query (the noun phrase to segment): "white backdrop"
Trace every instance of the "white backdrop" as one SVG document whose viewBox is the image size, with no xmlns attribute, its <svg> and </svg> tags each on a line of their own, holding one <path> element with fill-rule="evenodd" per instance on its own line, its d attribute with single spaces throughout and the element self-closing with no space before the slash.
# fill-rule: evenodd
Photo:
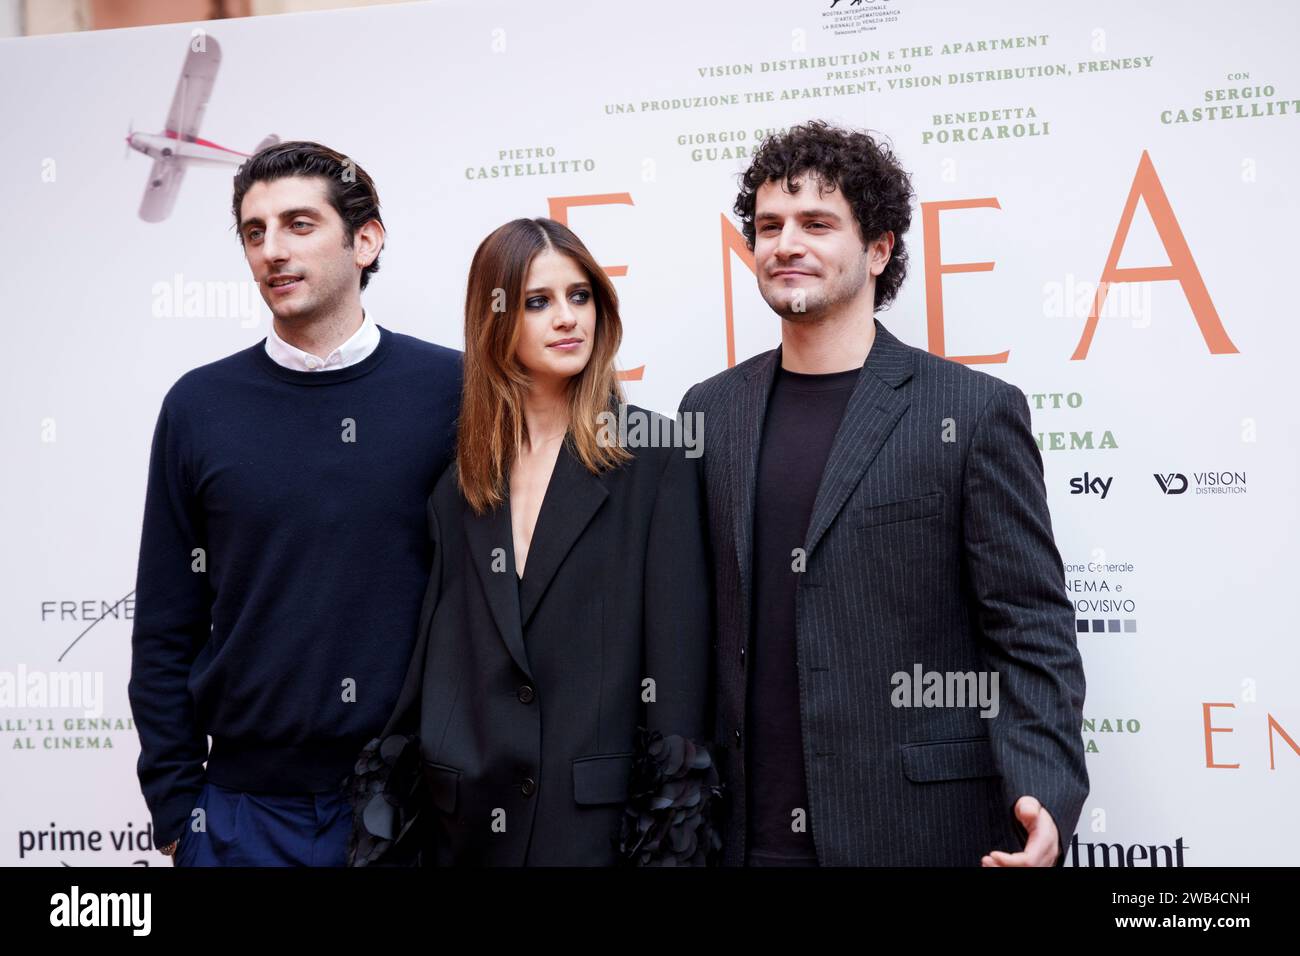
<svg viewBox="0 0 1300 956">
<path fill-rule="evenodd" d="M 364 301 L 385 327 L 459 347 L 465 275 L 476 243 L 504 220 L 556 214 L 561 197 L 598 197 L 567 210 L 568 221 L 615 277 L 627 329 L 620 365 L 645 371 L 628 385 L 631 401 L 672 412 L 687 387 L 728 365 L 728 314 L 738 361 L 778 343 L 779 323 L 760 299 L 732 223 L 737 174 L 761 133 L 816 118 L 887 133 L 932 210 L 934 226 L 914 216 L 911 277 L 882 321 L 905 341 L 953 356 L 1009 354 L 1004 362 L 975 364 L 1029 393 L 1058 541 L 1078 607 L 1088 686 L 1084 728 L 1092 786 L 1069 864 L 1290 864 L 1300 859 L 1300 830 L 1289 823 L 1300 791 L 1300 660 L 1294 611 L 1298 441 L 1292 374 L 1299 339 L 1293 298 L 1300 66 L 1292 49 L 1300 18 L 1293 3 L 1176 4 L 1176 20 L 1114 0 L 1082 4 L 750 0 L 747 4 L 472 3 L 467 0 L 205 23 L 224 55 L 199 136 L 246 153 L 267 133 L 328 143 L 367 168 L 379 185 L 389 242 Z M 134 769 L 138 746 L 126 694 L 134 578 L 150 438 L 162 395 L 182 372 L 260 341 L 269 316 L 258 297 L 250 310 L 204 296 L 249 279 L 229 214 L 232 168 L 190 168 L 169 219 L 149 224 L 137 216 L 150 161 L 123 148 L 127 128 L 160 133 L 195 24 L 0 41 L 0 129 L 5 130 L 0 292 L 4 306 L 3 573 L 0 579 L 0 864 L 155 864 Z M 1145 186 L 1117 263 L 1121 269 L 1167 266 L 1179 234 L 1206 289 L 1158 275 L 1114 286 L 1084 357 L 1074 358 L 1144 152 L 1168 202 L 1167 214 Z M 1220 326 L 1203 335 L 1192 303 Z M 1084 474 L 1101 495 L 1070 493 Z M 59 688 L 88 695 L 72 707 Z"/>
</svg>

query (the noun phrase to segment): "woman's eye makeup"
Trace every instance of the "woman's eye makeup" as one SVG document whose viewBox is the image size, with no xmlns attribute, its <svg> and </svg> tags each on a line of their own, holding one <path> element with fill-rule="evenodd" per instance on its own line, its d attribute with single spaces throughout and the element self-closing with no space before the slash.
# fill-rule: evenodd
<svg viewBox="0 0 1300 956">
<path fill-rule="evenodd" d="M 549 300 L 547 296 L 536 296 L 526 300 L 526 304 L 527 308 L 535 310 L 543 308 L 548 304 Z M 591 299 L 591 294 L 590 290 L 580 289 L 571 293 L 571 297 L 577 297 L 577 304 L 581 305 L 587 303 Z"/>
</svg>

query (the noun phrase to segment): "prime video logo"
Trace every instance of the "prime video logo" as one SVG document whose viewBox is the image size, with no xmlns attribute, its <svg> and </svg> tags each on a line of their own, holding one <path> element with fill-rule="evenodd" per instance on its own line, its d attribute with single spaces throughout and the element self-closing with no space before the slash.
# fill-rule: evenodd
<svg viewBox="0 0 1300 956">
<path fill-rule="evenodd" d="M 82 895 L 77 885 L 73 885 L 68 893 L 56 893 L 51 898 L 50 925 L 56 927 L 131 927 L 135 936 L 148 936 L 151 930 L 151 894 L 147 892 L 139 893 L 90 893 Z"/>
</svg>

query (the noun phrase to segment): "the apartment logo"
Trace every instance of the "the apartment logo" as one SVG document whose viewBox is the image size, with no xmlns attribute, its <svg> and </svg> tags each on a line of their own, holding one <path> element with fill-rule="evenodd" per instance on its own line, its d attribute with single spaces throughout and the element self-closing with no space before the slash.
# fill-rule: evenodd
<svg viewBox="0 0 1300 956">
<path fill-rule="evenodd" d="M 1101 867 L 1105 868 L 1120 867 L 1184 867 L 1184 853 L 1188 848 L 1180 836 L 1171 844 L 1161 844 L 1081 843 L 1076 833 L 1070 842 L 1065 865 L 1076 867 Z"/>
</svg>

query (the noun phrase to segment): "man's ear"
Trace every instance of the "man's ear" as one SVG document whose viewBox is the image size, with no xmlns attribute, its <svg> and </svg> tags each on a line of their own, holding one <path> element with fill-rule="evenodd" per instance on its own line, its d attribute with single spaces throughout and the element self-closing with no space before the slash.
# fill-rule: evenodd
<svg viewBox="0 0 1300 956">
<path fill-rule="evenodd" d="M 866 251 L 869 259 L 870 268 L 873 275 L 879 275 L 884 269 L 890 260 L 895 239 L 895 234 L 891 231 L 886 231 L 869 244 Z"/>
<path fill-rule="evenodd" d="M 353 246 L 356 251 L 357 263 L 360 268 L 366 268 L 376 259 L 383 248 L 386 234 L 383 226 L 376 220 L 372 219 L 366 222 L 355 231 L 353 239 Z"/>
</svg>

